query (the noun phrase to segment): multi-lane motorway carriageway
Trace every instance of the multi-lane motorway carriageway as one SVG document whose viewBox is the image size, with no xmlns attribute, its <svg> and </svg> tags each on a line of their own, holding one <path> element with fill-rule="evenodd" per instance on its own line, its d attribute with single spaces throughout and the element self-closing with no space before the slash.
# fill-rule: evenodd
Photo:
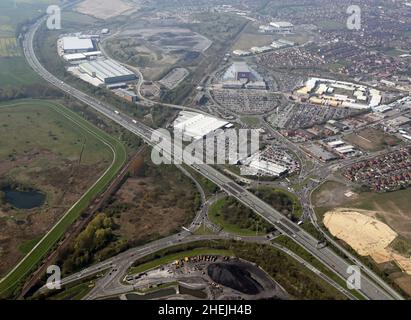
<svg viewBox="0 0 411 320">
<path fill-rule="evenodd" d="M 276 227 L 281 232 L 290 236 L 296 242 L 303 247 L 331 269 L 342 278 L 346 279 L 351 275 L 347 273 L 348 267 L 353 263 L 345 260 L 327 247 L 321 249 L 317 247 L 319 241 L 299 227 L 294 225 L 276 210 L 248 191 L 215 169 L 208 165 L 189 165 L 195 170 L 242 203 L 254 211 Z M 63 91 L 68 95 L 74 97 L 141 138 L 150 145 L 152 145 L 151 138 L 153 129 L 123 113 L 115 112 L 113 107 L 94 98 L 60 80 L 45 69 L 41 64 L 36 56 L 33 46 L 34 37 L 41 24 L 45 22 L 47 16 L 44 16 L 30 27 L 23 41 L 24 53 L 29 64 L 37 73 L 47 81 Z M 394 299 L 401 299 L 403 298 L 384 282 L 376 275 L 356 261 L 361 266 L 362 272 L 360 292 L 369 299 L 378 300 L 385 299 L 389 300 Z M 167 245 L 177 244 L 171 241 Z"/>
</svg>

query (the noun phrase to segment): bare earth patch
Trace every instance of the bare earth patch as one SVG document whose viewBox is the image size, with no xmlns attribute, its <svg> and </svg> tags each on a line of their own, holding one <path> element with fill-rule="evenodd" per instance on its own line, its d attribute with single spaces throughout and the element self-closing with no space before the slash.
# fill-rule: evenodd
<svg viewBox="0 0 411 320">
<path fill-rule="evenodd" d="M 195 191 L 187 190 L 187 182 L 183 183 L 180 181 L 172 181 L 168 186 L 164 186 L 163 179 L 170 179 L 170 177 L 160 177 L 141 177 L 129 178 L 117 192 L 114 197 L 111 208 L 119 208 L 124 206 L 120 213 L 115 216 L 115 222 L 120 228 L 116 231 L 120 237 L 127 240 L 132 243 L 137 243 L 163 237 L 180 230 L 182 226 L 190 222 L 194 214 L 193 208 L 192 208 Z"/>
<path fill-rule="evenodd" d="M 375 218 L 378 212 L 349 209 L 336 209 L 325 214 L 323 220 L 324 224 L 331 233 L 331 234 L 347 243 L 350 246 L 361 256 L 369 256 L 375 260 L 378 264 L 390 261 L 395 261 L 405 273 L 411 274 L 411 259 L 403 256 L 393 251 L 389 246 L 393 240 L 397 237 L 397 233 L 384 223 Z"/>
<path fill-rule="evenodd" d="M 332 181 L 328 181 L 319 188 L 313 195 L 313 201 L 317 209 L 320 208 L 317 212 L 319 216 L 333 208 L 348 208 L 365 210 L 378 212 L 377 218 L 387 224 L 401 236 L 411 241 L 411 208 L 410 204 L 411 188 L 406 189 L 393 192 L 380 193 L 366 192 L 354 193 L 352 189 L 340 183 Z"/>
<path fill-rule="evenodd" d="M 353 193 L 350 188 L 342 184 L 333 182 L 328 182 L 332 187 L 332 192 L 330 192 L 330 188 L 324 188 L 317 191 L 314 196 L 314 200 L 317 207 L 333 207 L 342 206 L 347 200 L 351 200 L 357 198 L 357 194 Z"/>
<path fill-rule="evenodd" d="M 134 8 L 132 5 L 125 2 L 121 0 L 85 0 L 79 4 L 76 8 L 77 11 L 83 14 L 89 15 L 101 19 L 106 19 L 114 17 L 122 14 Z"/>
<path fill-rule="evenodd" d="M 390 146 L 397 145 L 399 141 L 396 137 L 385 133 L 383 131 L 372 128 L 367 128 L 357 133 L 353 133 L 345 137 L 346 141 L 358 146 L 363 149 L 367 151 L 376 151 L 384 149 L 388 145 Z"/>
<path fill-rule="evenodd" d="M 406 276 L 402 276 L 395 279 L 395 281 L 401 288 L 402 289 L 409 295 L 411 295 L 411 276 L 409 275 L 404 275 Z"/>
</svg>

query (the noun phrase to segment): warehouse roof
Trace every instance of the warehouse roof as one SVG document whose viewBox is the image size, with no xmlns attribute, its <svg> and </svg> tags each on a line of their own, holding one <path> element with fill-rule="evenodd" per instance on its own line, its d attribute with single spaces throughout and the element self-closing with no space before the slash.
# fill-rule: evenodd
<svg viewBox="0 0 411 320">
<path fill-rule="evenodd" d="M 340 153 L 348 153 L 353 152 L 355 151 L 353 146 L 351 145 L 346 145 L 348 146 L 344 146 L 336 148 L 335 150 Z"/>
<path fill-rule="evenodd" d="M 89 50 L 94 49 L 94 46 L 92 40 L 88 38 L 89 39 L 81 39 L 77 37 L 64 37 L 63 40 L 63 49 L 66 50 Z"/>
<path fill-rule="evenodd" d="M 83 55 L 87 57 L 90 56 L 95 56 L 102 55 L 102 52 L 100 51 L 90 51 L 92 52 L 86 52 L 82 54 L 85 54 Z"/>
<path fill-rule="evenodd" d="M 341 140 L 336 140 L 338 141 L 333 141 L 328 143 L 329 146 L 332 147 L 337 147 L 345 144 L 345 142 Z"/>
<path fill-rule="evenodd" d="M 179 118 L 175 121 L 174 125 L 174 129 L 183 132 L 185 136 L 190 137 L 195 139 L 199 139 L 214 131 L 223 127 L 230 123 L 223 120 L 201 114 L 190 112 L 181 112 Z"/>
<path fill-rule="evenodd" d="M 275 176 L 279 176 L 284 173 L 287 172 L 287 168 L 285 167 L 272 162 L 270 162 L 263 160 L 258 159 L 254 159 L 250 164 L 250 167 L 254 169 L 268 173 Z"/>
<path fill-rule="evenodd" d="M 263 78 L 254 70 L 250 67 L 249 67 L 247 63 L 243 62 L 234 62 L 227 70 L 224 74 L 223 77 L 223 81 L 228 81 L 237 80 L 237 73 L 251 73 L 253 82 L 254 81 L 263 81 Z"/>
<path fill-rule="evenodd" d="M 133 73 L 119 64 L 111 60 L 108 59 L 104 60 L 97 60 L 81 64 L 80 67 L 89 73 L 95 73 L 98 78 L 103 79 L 123 76 L 130 75 L 134 75 Z"/>
<path fill-rule="evenodd" d="M 251 72 L 250 67 L 246 64 L 248 63 L 242 62 L 234 62 L 232 66 L 235 73 L 242 72 Z"/>
<path fill-rule="evenodd" d="M 86 56 L 84 54 L 80 53 L 76 53 L 72 54 L 66 54 L 62 57 L 67 61 L 71 61 L 76 60 L 86 59 Z"/>
<path fill-rule="evenodd" d="M 283 21 L 279 21 L 277 22 L 271 22 L 270 25 L 274 27 L 281 28 L 293 27 L 293 24 L 289 22 Z"/>
</svg>

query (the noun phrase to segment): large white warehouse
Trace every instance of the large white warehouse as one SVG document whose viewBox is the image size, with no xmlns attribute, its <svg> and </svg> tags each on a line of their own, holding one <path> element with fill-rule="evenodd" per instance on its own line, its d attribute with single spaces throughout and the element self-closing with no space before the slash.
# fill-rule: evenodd
<svg viewBox="0 0 411 320">
<path fill-rule="evenodd" d="M 260 159 L 256 158 L 258 159 L 254 159 L 250 162 L 249 166 L 251 170 L 255 174 L 262 173 L 274 176 L 274 177 L 278 177 L 286 173 L 287 173 L 288 169 L 285 167 L 275 163 Z"/>
<path fill-rule="evenodd" d="M 97 78 L 106 84 L 110 84 L 135 80 L 137 77 L 134 73 L 112 60 L 107 59 L 105 60 L 97 60 L 84 63 L 80 64 L 79 67 L 82 72 L 87 74 L 94 78 Z"/>
<path fill-rule="evenodd" d="M 209 134 L 215 131 L 224 127 L 229 127 L 230 123 L 226 121 L 194 112 L 182 111 L 179 116 L 174 123 L 174 129 L 177 131 L 182 132 L 184 136 L 194 139 L 200 139 Z"/>
<path fill-rule="evenodd" d="M 290 33 L 293 31 L 294 27 L 294 26 L 292 23 L 284 21 L 280 21 L 276 22 L 271 22 L 270 25 L 274 30 L 272 31 L 279 33 Z"/>
<path fill-rule="evenodd" d="M 63 50 L 65 54 L 76 53 L 81 53 L 85 52 L 94 51 L 95 49 L 93 42 L 90 38 L 69 37 L 65 37 L 62 39 L 63 49 Z"/>
</svg>

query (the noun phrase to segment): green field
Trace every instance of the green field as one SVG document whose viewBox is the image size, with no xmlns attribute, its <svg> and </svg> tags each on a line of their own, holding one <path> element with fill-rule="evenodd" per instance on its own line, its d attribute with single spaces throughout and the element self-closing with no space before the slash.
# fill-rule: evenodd
<svg viewBox="0 0 411 320">
<path fill-rule="evenodd" d="M 242 33 L 241 35 L 235 44 L 232 49 L 235 50 L 248 50 L 253 47 L 258 46 L 267 46 L 271 44 L 273 42 L 274 38 L 272 34 L 268 34 L 260 33 L 256 30 L 256 32 L 252 33 Z"/>
<path fill-rule="evenodd" d="M 95 127 L 78 115 L 58 103 L 36 101 L 35 103 L 42 104 L 44 108 L 59 113 L 76 127 L 77 129 L 82 131 L 86 134 L 92 135 L 112 150 L 113 158 L 111 165 L 97 181 L 89 189 L 63 216 L 54 226 L 20 262 L 9 274 L 0 280 L 0 296 L 6 297 L 14 293 L 14 292 L 25 278 L 42 259 L 64 234 L 72 224 L 88 206 L 93 199 L 104 190 L 113 179 L 124 164 L 127 158 L 126 150 L 120 142 L 106 133 Z M 23 101 L 19 104 L 2 105 L 3 107 L 12 106 L 15 108 L 28 103 Z"/>
<path fill-rule="evenodd" d="M 0 87 L 11 87 L 41 83 L 41 79 L 26 63 L 25 59 L 22 57 L 10 57 L 6 58 L 4 57 L 0 57 Z"/>
<path fill-rule="evenodd" d="M 79 162 L 81 153 L 81 164 L 88 165 L 94 165 L 105 161 L 109 162 L 112 158 L 112 151 L 93 134 L 83 130 L 78 130 L 78 124 L 73 121 L 67 121 L 66 115 L 61 113 L 59 109 L 52 107 L 47 107 L 51 104 L 42 102 L 25 102 L 24 100 L 16 103 L 0 104 L 0 135 L 8 137 L 2 141 L 0 152 L 0 160 L 18 156 L 22 154 L 26 154 L 35 149 L 41 150 L 45 148 L 53 151 L 58 158 L 55 161 L 67 159 Z M 35 163 L 36 167 L 42 167 L 47 166 L 47 163 L 43 163 L 48 157 L 42 158 L 40 163 Z M 29 138 L 35 136 L 35 140 Z"/>
<path fill-rule="evenodd" d="M 45 11 L 48 5 L 55 4 L 59 4 L 60 0 L 0 0 L 0 37 L 14 36 L 18 25 L 35 17 Z"/>
<path fill-rule="evenodd" d="M 202 255 L 230 256 L 234 255 L 232 251 L 228 250 L 214 249 L 204 248 L 192 249 L 194 250 L 180 252 L 167 255 L 161 258 L 156 259 L 131 268 L 128 272 L 128 274 L 137 274 L 168 264 L 178 260 L 184 259 L 186 257 L 192 257 Z"/>
<path fill-rule="evenodd" d="M 47 6 L 51 4 L 59 4 L 60 0 L 1 0 L 0 3 L 0 87 L 11 86 L 11 87 L 30 84 L 35 84 L 40 82 L 40 78 L 36 75 L 26 63 L 25 59 L 21 57 L 21 52 L 16 40 L 17 35 L 20 25 L 36 17 L 46 10 Z"/>
<path fill-rule="evenodd" d="M 247 116 L 245 116 L 240 118 L 241 122 L 242 122 L 247 125 L 253 128 L 257 128 L 261 127 L 261 123 L 259 119 L 255 117 Z"/>
<path fill-rule="evenodd" d="M 359 198 L 348 202 L 348 207 L 358 208 L 366 210 L 374 210 L 391 211 L 395 207 L 396 211 L 398 210 L 407 213 L 411 213 L 410 196 L 411 198 L 411 188 L 406 189 L 393 192 L 381 193 L 377 193 L 367 192 L 361 193 Z"/>
</svg>

